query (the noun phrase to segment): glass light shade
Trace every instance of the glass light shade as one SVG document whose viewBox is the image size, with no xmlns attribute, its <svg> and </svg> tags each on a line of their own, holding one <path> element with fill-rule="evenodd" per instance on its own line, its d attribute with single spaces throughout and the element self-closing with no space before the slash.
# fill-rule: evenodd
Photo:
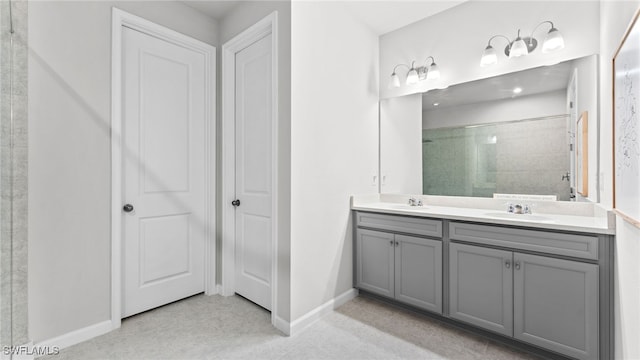
<svg viewBox="0 0 640 360">
<path fill-rule="evenodd" d="M 399 76 L 394 72 L 391 76 L 391 78 L 389 84 L 389 88 L 399 88 L 401 84 L 400 81 Z"/>
<path fill-rule="evenodd" d="M 525 42 L 522 38 L 518 37 L 512 44 L 510 49 L 509 56 L 510 60 L 512 58 L 528 55 L 528 50 L 527 46 Z"/>
<path fill-rule="evenodd" d="M 490 45 L 488 45 L 485 49 L 482 56 L 480 63 L 481 67 L 492 65 L 497 63 L 497 55 L 495 49 Z"/>
<path fill-rule="evenodd" d="M 414 85 L 418 83 L 419 79 L 418 73 L 416 69 L 415 68 L 411 68 L 407 75 L 406 84 L 409 85 Z"/>
<path fill-rule="evenodd" d="M 432 63 L 429 67 L 427 74 L 427 80 L 431 80 L 438 79 L 440 76 L 440 71 L 438 66 L 434 63 Z"/>
<path fill-rule="evenodd" d="M 546 53 L 550 52 L 564 48 L 564 40 L 561 34 L 556 28 L 552 28 L 548 33 L 543 43 L 542 52 Z"/>
</svg>

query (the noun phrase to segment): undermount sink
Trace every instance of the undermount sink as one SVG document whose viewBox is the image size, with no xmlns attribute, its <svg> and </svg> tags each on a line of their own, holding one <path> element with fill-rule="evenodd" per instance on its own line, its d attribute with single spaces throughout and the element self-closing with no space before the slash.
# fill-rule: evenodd
<svg viewBox="0 0 640 360">
<path fill-rule="evenodd" d="M 392 209 L 409 210 L 415 210 L 417 211 L 422 210 L 426 210 L 427 208 L 423 206 L 413 206 L 406 204 L 392 204 L 387 206 Z"/>
<path fill-rule="evenodd" d="M 510 219 L 522 221 L 547 222 L 553 222 L 553 219 L 542 216 L 527 214 L 521 214 L 507 213 L 495 212 L 493 213 L 485 213 L 486 216 L 498 218 Z"/>
</svg>

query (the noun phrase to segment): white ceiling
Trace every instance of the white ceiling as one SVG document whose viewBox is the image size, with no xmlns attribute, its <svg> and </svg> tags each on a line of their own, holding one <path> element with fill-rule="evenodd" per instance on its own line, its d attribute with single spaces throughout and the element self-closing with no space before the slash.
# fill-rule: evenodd
<svg viewBox="0 0 640 360">
<path fill-rule="evenodd" d="M 182 2 L 189 6 L 214 19 L 219 20 L 226 16 L 228 13 L 240 3 L 240 1 L 234 0 L 217 0 L 213 1 L 189 0 L 184 0 L 180 2 Z"/>
<path fill-rule="evenodd" d="M 434 108 L 434 103 L 439 103 L 438 108 L 511 98 L 517 96 L 523 96 L 563 89 L 566 89 L 570 79 L 572 70 L 572 61 L 567 61 L 551 66 L 545 66 L 461 84 L 451 86 L 445 89 L 427 91 L 423 96 L 423 110 L 429 110 Z M 514 87 L 521 87 L 523 91 L 515 96 L 513 92 Z"/>
<path fill-rule="evenodd" d="M 424 0 L 402 1 L 387 0 L 369 1 L 348 0 L 343 2 L 355 17 L 372 29 L 378 36 L 398 29 L 453 7 L 469 0 Z"/>
<path fill-rule="evenodd" d="M 455 6 L 468 0 L 415 0 L 411 1 L 377 0 L 344 0 L 336 2 L 342 2 L 351 14 L 366 25 L 378 36 L 395 30 Z M 224 17 L 242 1 L 235 0 L 183 0 L 182 2 L 193 8 L 214 19 L 219 20 Z M 333 1 L 331 0 L 312 0 L 316 1 Z M 328 19 L 327 26 L 330 26 L 330 19 Z M 292 0 L 296 1 L 310 1 L 308 0 Z"/>
</svg>

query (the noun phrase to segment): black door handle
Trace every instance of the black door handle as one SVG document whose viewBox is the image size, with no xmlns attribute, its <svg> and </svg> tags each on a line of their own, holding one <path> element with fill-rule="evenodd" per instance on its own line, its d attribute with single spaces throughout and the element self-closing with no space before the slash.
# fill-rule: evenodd
<svg viewBox="0 0 640 360">
<path fill-rule="evenodd" d="M 125 204 L 123 207 L 123 211 L 128 213 L 133 211 L 134 209 L 133 205 L 129 204 Z"/>
<path fill-rule="evenodd" d="M 230 203 L 235 207 L 240 206 L 240 200 L 238 199 L 234 200 Z"/>
</svg>

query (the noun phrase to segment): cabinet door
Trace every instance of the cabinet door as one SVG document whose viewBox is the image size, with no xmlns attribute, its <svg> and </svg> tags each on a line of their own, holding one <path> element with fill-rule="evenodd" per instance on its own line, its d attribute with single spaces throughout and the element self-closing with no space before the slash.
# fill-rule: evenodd
<svg viewBox="0 0 640 360">
<path fill-rule="evenodd" d="M 394 260 L 394 235 L 387 233 L 361 229 L 357 229 L 357 262 L 356 266 L 357 287 L 383 296 L 394 297 L 394 281 L 393 274 L 394 270 L 393 266 Z"/>
<path fill-rule="evenodd" d="M 519 339 L 579 359 L 594 359 L 598 357 L 598 265 L 516 253 L 514 257 L 514 336 Z"/>
<path fill-rule="evenodd" d="M 433 312 L 442 313 L 442 241 L 399 235 L 395 235 L 395 299 Z"/>
<path fill-rule="evenodd" d="M 513 332 L 513 309 L 512 286 L 513 275 L 512 270 L 512 252 L 479 247 L 456 243 L 450 243 L 450 317 L 505 335 L 512 336 Z"/>
</svg>

